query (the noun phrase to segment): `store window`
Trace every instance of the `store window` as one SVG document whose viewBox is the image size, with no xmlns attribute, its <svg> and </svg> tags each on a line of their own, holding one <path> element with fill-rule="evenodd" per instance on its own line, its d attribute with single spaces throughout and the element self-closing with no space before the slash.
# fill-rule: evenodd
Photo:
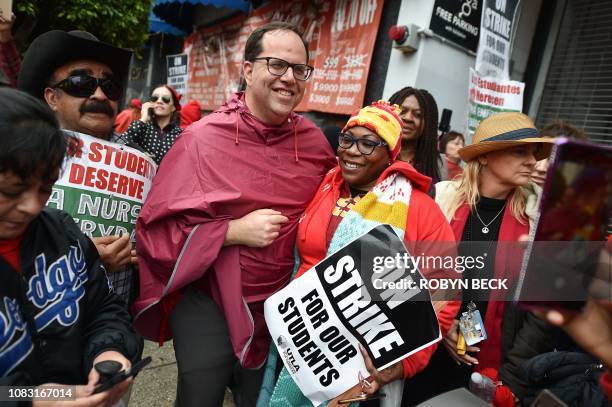
<svg viewBox="0 0 612 407">
<path fill-rule="evenodd" d="M 548 72 L 536 121 L 537 127 L 542 127 L 556 119 L 560 119 L 583 129 L 593 141 L 612 145 L 612 2 L 605 0 L 568 0 Z"/>
</svg>

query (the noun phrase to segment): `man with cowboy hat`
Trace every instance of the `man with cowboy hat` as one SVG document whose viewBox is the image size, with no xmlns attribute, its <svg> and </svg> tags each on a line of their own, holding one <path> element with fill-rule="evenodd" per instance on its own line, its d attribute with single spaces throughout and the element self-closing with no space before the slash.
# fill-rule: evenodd
<svg viewBox="0 0 612 407">
<path fill-rule="evenodd" d="M 90 32 L 53 30 L 39 35 L 30 45 L 23 61 L 18 80 L 18 88 L 46 102 L 55 113 L 63 129 L 86 134 L 109 141 L 117 141 L 113 129 L 119 102 L 124 94 L 132 52 L 101 42 Z M 131 247 L 129 234 L 92 238 L 107 270 L 112 272 L 109 277 L 117 293 L 129 300 L 131 272 L 126 266 L 137 261 L 135 252 Z"/>
</svg>

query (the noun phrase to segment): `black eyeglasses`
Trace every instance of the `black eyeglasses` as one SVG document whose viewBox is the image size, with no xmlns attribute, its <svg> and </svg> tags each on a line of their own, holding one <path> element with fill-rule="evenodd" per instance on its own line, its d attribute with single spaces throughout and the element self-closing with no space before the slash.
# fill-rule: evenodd
<svg viewBox="0 0 612 407">
<path fill-rule="evenodd" d="M 161 101 L 165 103 L 165 104 L 169 104 L 171 100 L 171 98 L 170 97 L 166 95 L 161 96 L 156 95 L 152 95 L 150 98 L 151 103 L 152 102 L 156 102 L 161 98 Z"/>
<path fill-rule="evenodd" d="M 356 142 L 357 148 L 361 154 L 366 155 L 372 154 L 374 150 L 378 147 L 387 146 L 387 143 L 383 141 L 378 142 L 370 139 L 364 138 L 354 138 L 351 134 L 347 133 L 339 133 L 338 139 L 339 141 L 339 147 L 346 149 L 350 149 Z"/>
<path fill-rule="evenodd" d="M 84 98 L 93 95 L 98 87 L 100 87 L 107 97 L 111 100 L 115 101 L 120 99 L 122 95 L 122 88 L 118 82 L 113 77 L 101 78 L 97 78 L 90 75 L 83 74 L 79 75 L 72 75 L 49 87 L 60 89 L 71 96 Z"/>
<path fill-rule="evenodd" d="M 278 58 L 268 57 L 260 57 L 252 59 L 255 61 L 265 60 L 267 64 L 267 68 L 269 73 L 275 76 L 280 76 L 284 75 L 287 71 L 290 66 L 292 69 L 293 75 L 296 80 L 304 81 L 308 80 L 312 73 L 314 69 L 312 66 L 304 64 L 292 64 L 284 60 Z"/>
</svg>

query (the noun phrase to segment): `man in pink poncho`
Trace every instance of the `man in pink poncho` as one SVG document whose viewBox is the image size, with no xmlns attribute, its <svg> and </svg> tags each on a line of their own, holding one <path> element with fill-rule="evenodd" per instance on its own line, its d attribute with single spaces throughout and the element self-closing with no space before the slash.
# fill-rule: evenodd
<svg viewBox="0 0 612 407">
<path fill-rule="evenodd" d="M 264 364 L 270 342 L 263 314 L 263 301 L 288 283 L 294 262 L 294 243 L 299 219 L 326 171 L 335 164 L 334 155 L 320 130 L 312 122 L 292 112 L 304 95 L 305 82 L 313 72 L 308 61 L 307 45 L 296 28 L 287 23 L 271 23 L 252 32 L 246 44 L 243 67 L 246 91 L 235 95 L 218 110 L 188 128 L 177 141 L 162 163 L 137 224 L 137 248 L 140 255 L 140 295 L 134 306 L 136 328 L 147 338 L 162 341 L 173 337 L 179 372 L 177 395 L 177 406 L 221 406 L 226 386 L 231 386 L 238 406 L 254 405 L 259 391 Z"/>
</svg>

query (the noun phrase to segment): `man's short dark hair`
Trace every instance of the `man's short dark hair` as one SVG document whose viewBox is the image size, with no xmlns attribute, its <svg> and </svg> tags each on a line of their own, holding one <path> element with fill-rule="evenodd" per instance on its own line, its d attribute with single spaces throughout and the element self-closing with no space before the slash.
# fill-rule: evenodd
<svg viewBox="0 0 612 407">
<path fill-rule="evenodd" d="M 0 88 L 0 172 L 11 171 L 21 178 L 27 180 L 34 176 L 43 177 L 51 176 L 55 171 L 61 167 L 67 148 L 66 138 L 59 125 L 57 118 L 53 112 L 46 104 L 30 95 L 14 89 L 6 88 Z"/>
<path fill-rule="evenodd" d="M 566 122 L 558 119 L 541 129 L 540 133 L 540 137 L 549 137 L 553 138 L 560 137 L 565 137 L 575 139 L 584 140 L 588 140 L 589 138 L 586 133 L 582 130 Z"/>
<path fill-rule="evenodd" d="M 263 52 L 262 41 L 264 34 L 274 31 L 291 31 L 297 34 L 301 39 L 306 51 L 306 63 L 308 63 L 309 57 L 308 44 L 304 38 L 303 34 L 299 28 L 293 24 L 287 22 L 275 21 L 267 24 L 254 30 L 248 38 L 245 45 L 244 56 L 244 61 L 252 61 Z"/>
</svg>

